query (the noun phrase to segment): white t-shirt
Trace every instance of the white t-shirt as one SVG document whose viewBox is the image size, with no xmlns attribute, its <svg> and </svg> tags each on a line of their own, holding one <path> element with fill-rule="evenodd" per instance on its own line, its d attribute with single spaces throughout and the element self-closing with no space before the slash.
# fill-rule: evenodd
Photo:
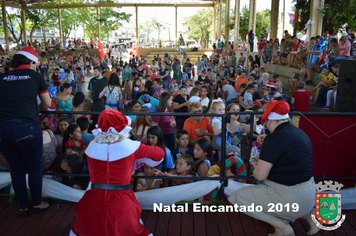
<svg viewBox="0 0 356 236">
<path fill-rule="evenodd" d="M 162 179 L 154 179 L 154 180 L 149 188 L 152 189 L 154 188 L 156 182 L 158 181 L 162 181 Z M 141 180 L 141 184 L 142 186 L 146 185 L 146 179 L 142 178 L 144 179 L 139 179 Z M 137 175 L 140 176 L 145 176 L 144 172 L 141 172 Z"/>
<path fill-rule="evenodd" d="M 218 123 L 218 129 L 221 129 L 222 123 L 221 119 L 220 119 L 216 117 L 214 117 L 211 122 L 213 127 L 214 125 L 214 123 Z"/>
<path fill-rule="evenodd" d="M 202 107 L 203 106 L 204 106 L 208 107 L 209 103 L 209 98 L 207 97 L 201 100 Z"/>
<path fill-rule="evenodd" d="M 227 102 L 235 98 L 237 98 L 237 93 L 236 95 L 235 87 L 234 89 L 231 85 L 227 84 L 221 89 L 225 92 L 226 91 L 228 91 L 228 97 L 226 99 Z"/>
<path fill-rule="evenodd" d="M 200 98 L 197 96 L 192 96 L 191 98 L 190 96 L 189 103 L 194 102 L 200 102 Z"/>
</svg>

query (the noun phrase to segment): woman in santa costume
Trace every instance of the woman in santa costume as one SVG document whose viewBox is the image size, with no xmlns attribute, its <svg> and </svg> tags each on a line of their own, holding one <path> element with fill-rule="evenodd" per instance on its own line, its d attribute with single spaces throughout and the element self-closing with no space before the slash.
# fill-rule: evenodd
<svg viewBox="0 0 356 236">
<path fill-rule="evenodd" d="M 97 127 L 93 132 L 95 139 L 91 142 L 86 151 L 91 183 L 91 189 L 85 192 L 84 196 L 78 203 L 75 208 L 76 222 L 73 227 L 72 235 L 101 235 L 120 236 L 149 235 L 150 233 L 140 222 L 141 208 L 130 186 L 131 177 L 135 161 L 138 163 L 145 163 L 151 166 L 157 166 L 164 159 L 164 151 L 160 148 L 156 146 L 147 146 L 137 141 L 133 141 L 128 138 L 131 129 L 128 118 L 116 110 L 110 109 L 105 109 L 99 117 Z"/>
<path fill-rule="evenodd" d="M 278 236 L 295 235 L 292 227 L 288 224 L 299 218 L 304 217 L 310 225 L 309 235 L 315 234 L 318 229 L 311 219 L 310 214 L 315 202 L 315 196 L 316 190 L 313 185 L 314 184 L 312 168 L 313 163 L 312 144 L 308 136 L 301 130 L 291 124 L 288 114 L 289 110 L 289 105 L 284 101 L 271 100 L 268 104 L 262 118 L 261 123 L 266 125 L 271 134 L 259 138 L 264 138 L 259 159 L 257 162 L 250 162 L 254 167 L 253 176 L 258 180 L 265 180 L 265 185 L 247 186 L 240 189 L 227 199 L 233 204 L 243 205 L 247 206 L 253 204 L 263 206 L 262 212 L 246 212 L 245 214 L 270 224 L 276 229 L 273 235 Z M 282 204 L 283 210 L 276 209 L 276 204 Z M 267 211 L 273 207 L 274 212 Z M 289 204 L 289 208 L 285 207 Z"/>
</svg>

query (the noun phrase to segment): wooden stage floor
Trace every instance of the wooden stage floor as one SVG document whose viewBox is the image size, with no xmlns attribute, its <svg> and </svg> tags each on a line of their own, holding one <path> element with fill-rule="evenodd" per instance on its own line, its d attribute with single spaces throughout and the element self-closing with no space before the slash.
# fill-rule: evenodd
<svg viewBox="0 0 356 236">
<path fill-rule="evenodd" d="M 254 219 L 242 213 L 195 213 L 191 212 L 185 213 L 155 213 L 152 211 L 144 210 L 141 217 L 146 227 L 156 236 L 202 236 L 206 235 L 213 236 L 265 236 L 274 231 L 272 227 L 260 221 Z M 7 236 L 13 235 L 22 236 L 28 235 L 31 236 L 55 236 L 68 235 L 71 228 L 75 221 L 74 204 L 62 204 L 52 203 L 49 209 L 39 214 L 35 215 L 31 215 L 23 219 L 19 216 L 17 203 L 10 205 L 7 199 L 0 199 L 0 235 Z M 340 228 L 334 231 L 320 231 L 316 236 L 337 236 L 341 235 L 356 236 L 356 210 L 342 212 L 347 215 L 345 221 Z M 297 236 L 306 234 L 306 222 L 299 220 L 291 224 Z"/>
</svg>

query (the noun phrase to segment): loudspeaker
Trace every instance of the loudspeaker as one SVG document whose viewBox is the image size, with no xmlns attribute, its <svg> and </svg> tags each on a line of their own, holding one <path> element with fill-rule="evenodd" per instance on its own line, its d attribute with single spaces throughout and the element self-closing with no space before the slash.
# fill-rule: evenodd
<svg viewBox="0 0 356 236">
<path fill-rule="evenodd" d="M 356 112 L 356 60 L 342 60 L 340 65 L 338 84 L 336 102 L 335 110 L 341 112 Z"/>
</svg>

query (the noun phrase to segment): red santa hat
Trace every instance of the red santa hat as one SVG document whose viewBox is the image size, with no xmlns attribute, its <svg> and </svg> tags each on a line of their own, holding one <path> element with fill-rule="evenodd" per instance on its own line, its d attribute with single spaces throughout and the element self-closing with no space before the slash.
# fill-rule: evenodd
<svg viewBox="0 0 356 236">
<path fill-rule="evenodd" d="M 275 87 L 275 83 L 273 82 L 268 82 L 266 85 L 266 86 L 271 88 Z"/>
<path fill-rule="evenodd" d="M 23 48 L 19 50 L 18 50 L 16 54 L 18 54 L 22 55 L 31 60 L 37 63 L 38 61 L 38 56 L 33 47 L 31 46 L 27 46 Z"/>
<path fill-rule="evenodd" d="M 266 119 L 273 120 L 279 120 L 286 119 L 290 116 L 288 116 L 288 112 L 290 111 L 290 108 L 288 103 L 284 101 L 271 100 L 268 104 L 264 113 L 263 114 L 261 121 L 261 124 L 263 124 Z"/>
<path fill-rule="evenodd" d="M 112 109 L 105 109 L 100 115 L 98 120 L 98 124 L 96 125 L 96 129 L 93 130 L 93 134 L 96 135 L 99 133 L 106 133 L 111 132 L 117 134 L 122 135 L 126 134 L 130 132 L 132 128 L 130 127 L 131 123 L 131 119 L 123 115 L 119 111 Z"/>
</svg>

